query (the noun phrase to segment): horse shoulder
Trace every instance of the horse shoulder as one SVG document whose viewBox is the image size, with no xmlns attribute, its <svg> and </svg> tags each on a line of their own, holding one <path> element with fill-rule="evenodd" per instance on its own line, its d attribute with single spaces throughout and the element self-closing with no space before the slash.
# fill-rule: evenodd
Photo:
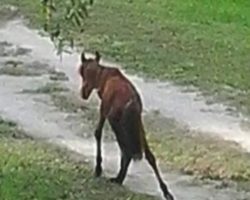
<svg viewBox="0 0 250 200">
<path fill-rule="evenodd" d="M 102 87 L 102 91 L 99 91 L 102 98 L 102 100 L 109 101 L 110 101 L 113 95 L 114 95 L 115 89 L 114 90 L 115 85 L 115 81 L 112 77 L 111 79 L 107 80 L 103 88 Z"/>
</svg>

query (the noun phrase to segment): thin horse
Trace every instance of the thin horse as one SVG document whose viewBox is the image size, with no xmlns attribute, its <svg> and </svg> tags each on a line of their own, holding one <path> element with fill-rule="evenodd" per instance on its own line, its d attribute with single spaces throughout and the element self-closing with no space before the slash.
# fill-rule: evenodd
<svg viewBox="0 0 250 200">
<path fill-rule="evenodd" d="M 146 139 L 141 117 L 142 109 L 143 111 L 141 98 L 132 83 L 116 68 L 106 67 L 100 64 L 101 55 L 97 51 L 94 59 L 86 59 L 84 52 L 81 55 L 81 63 L 79 68 L 79 72 L 82 80 L 81 84 L 81 97 L 84 99 L 88 99 L 91 93 L 94 89 L 97 90 L 98 95 L 101 100 L 100 113 L 99 121 L 95 132 L 95 136 L 97 144 L 97 150 L 95 174 L 98 178 L 102 172 L 102 159 L 101 144 L 102 132 L 105 121 L 108 120 L 115 135 L 121 151 L 121 155 L 120 170 L 118 174 L 115 178 L 111 178 L 110 180 L 115 183 L 122 184 L 126 175 L 128 167 L 132 159 L 133 160 L 141 160 L 144 152 L 147 160 L 153 169 L 159 183 L 161 189 L 164 195 L 167 200 L 175 200 L 169 191 L 160 174 L 157 166 L 155 157 L 150 149 Z"/>
</svg>

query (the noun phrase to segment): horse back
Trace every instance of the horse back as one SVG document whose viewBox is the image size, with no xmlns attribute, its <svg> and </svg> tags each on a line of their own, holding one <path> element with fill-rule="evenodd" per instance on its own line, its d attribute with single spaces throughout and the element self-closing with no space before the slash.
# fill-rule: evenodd
<svg viewBox="0 0 250 200">
<path fill-rule="evenodd" d="M 101 95 L 101 99 L 111 108 L 112 108 L 113 112 L 121 112 L 125 109 L 128 104 L 129 103 L 134 105 L 134 106 L 138 108 L 138 112 L 141 113 L 142 109 L 142 105 L 140 97 L 134 86 L 132 84 L 127 78 L 120 73 L 118 73 L 114 76 L 112 76 L 107 79 Z"/>
</svg>

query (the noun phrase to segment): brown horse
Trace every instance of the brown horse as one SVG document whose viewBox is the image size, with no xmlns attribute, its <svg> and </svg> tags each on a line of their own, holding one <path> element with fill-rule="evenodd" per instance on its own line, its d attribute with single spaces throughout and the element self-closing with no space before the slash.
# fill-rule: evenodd
<svg viewBox="0 0 250 200">
<path fill-rule="evenodd" d="M 92 91 L 96 88 L 99 98 L 101 99 L 100 114 L 99 122 L 95 131 L 95 136 L 97 144 L 97 150 L 95 174 L 98 178 L 102 172 L 101 140 L 102 134 L 102 130 L 106 119 L 108 120 L 115 135 L 121 151 L 121 155 L 120 170 L 118 174 L 115 178 L 109 179 L 115 183 L 122 184 L 127 172 L 128 167 L 132 159 L 135 160 L 141 160 L 144 152 L 147 160 L 153 169 L 158 180 L 161 189 L 164 195 L 167 200 L 174 200 L 174 199 L 161 177 L 157 167 L 155 158 L 149 147 L 146 139 L 141 117 L 142 109 L 142 102 L 140 97 L 134 86 L 132 84 L 117 68 L 106 67 L 99 64 L 100 59 L 100 55 L 97 51 L 95 59 L 87 59 L 84 53 L 81 54 L 81 64 L 79 70 L 82 79 L 81 92 L 81 97 L 84 99 L 88 99 Z"/>
</svg>

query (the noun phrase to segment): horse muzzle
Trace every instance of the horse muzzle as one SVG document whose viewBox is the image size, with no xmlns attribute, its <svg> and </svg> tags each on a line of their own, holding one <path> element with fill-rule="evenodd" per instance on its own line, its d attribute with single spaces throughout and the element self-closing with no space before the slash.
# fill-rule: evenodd
<svg viewBox="0 0 250 200">
<path fill-rule="evenodd" d="M 93 89 L 89 88 L 87 84 L 83 84 L 82 88 L 81 86 L 80 94 L 82 99 L 87 100 L 89 97 L 92 90 Z"/>
</svg>

